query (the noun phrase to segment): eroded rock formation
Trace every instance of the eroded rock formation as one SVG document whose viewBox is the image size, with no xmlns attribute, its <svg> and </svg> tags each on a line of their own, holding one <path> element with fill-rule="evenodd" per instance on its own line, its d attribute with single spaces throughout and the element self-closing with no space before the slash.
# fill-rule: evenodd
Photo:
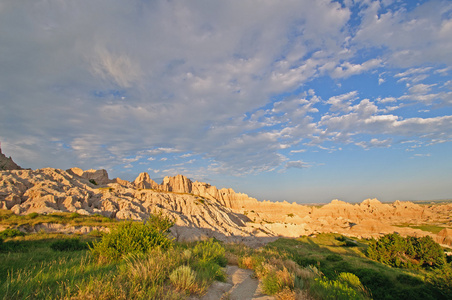
<svg viewBox="0 0 452 300">
<path fill-rule="evenodd" d="M 397 201 L 391 204 L 385 204 L 375 199 L 368 199 L 358 204 L 351 204 L 337 200 L 320 207 L 301 205 L 295 203 L 260 201 L 229 189 L 219 189 L 206 183 L 191 180 L 184 176 L 165 177 L 162 183 L 158 184 L 150 178 L 147 173 L 141 173 L 133 182 L 117 179 L 110 180 L 105 170 L 92 170 L 84 171 L 75 167 L 66 171 L 57 169 L 47 168 L 38 170 L 16 170 L 0 171 L 0 209 L 8 209 L 17 214 L 65 212 L 76 212 L 82 214 L 98 214 L 119 219 L 145 220 L 150 214 L 161 212 L 172 217 L 176 224 L 172 229 L 173 234 L 180 240 L 192 240 L 215 237 L 221 240 L 243 242 L 258 245 L 274 239 L 279 236 L 294 237 L 323 232 L 335 232 L 350 236 L 366 237 L 376 237 L 382 234 L 397 232 L 403 235 L 425 236 L 430 235 L 438 242 L 447 245 L 452 245 L 452 233 L 450 229 L 445 229 L 436 235 L 419 229 L 397 226 L 403 224 L 438 224 L 450 228 L 452 224 L 452 204 L 432 205 L 420 205 L 409 202 Z"/>
</svg>

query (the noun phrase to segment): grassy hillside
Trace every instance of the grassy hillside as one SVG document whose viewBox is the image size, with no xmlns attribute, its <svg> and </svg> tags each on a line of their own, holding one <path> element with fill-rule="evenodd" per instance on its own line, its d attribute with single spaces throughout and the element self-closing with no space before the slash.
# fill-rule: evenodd
<svg viewBox="0 0 452 300">
<path fill-rule="evenodd" d="M 83 216 L 66 213 L 47 215 L 16 216 L 3 210 L 0 215 L 0 224 L 11 226 L 49 222 L 72 225 L 109 226 L 114 231 L 109 234 L 79 235 L 49 234 L 43 232 L 23 235 L 13 229 L 0 233 L 0 298 L 8 299 L 180 299 L 203 295 L 214 280 L 225 280 L 225 274 L 222 268 L 228 263 L 251 269 L 261 281 L 265 292 L 282 299 L 451 299 L 451 281 L 450 262 L 441 270 L 420 268 L 416 270 L 395 268 L 370 260 L 366 256 L 368 241 L 347 238 L 337 234 L 321 234 L 315 237 L 302 237 L 298 239 L 280 239 L 259 249 L 253 249 L 240 244 L 225 244 L 212 240 L 189 244 L 163 240 L 168 224 L 158 216 L 145 225 L 130 225 L 99 216 Z M 114 255 L 99 255 L 99 253 L 110 253 L 115 248 Z"/>
</svg>

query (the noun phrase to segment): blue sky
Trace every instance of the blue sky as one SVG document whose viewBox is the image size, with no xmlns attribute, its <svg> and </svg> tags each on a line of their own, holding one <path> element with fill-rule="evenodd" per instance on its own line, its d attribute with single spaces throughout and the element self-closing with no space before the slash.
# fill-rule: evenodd
<svg viewBox="0 0 452 300">
<path fill-rule="evenodd" d="M 85 169 L 106 168 L 110 176 L 132 180 L 142 171 L 156 179 L 179 174 L 220 187 L 229 187 L 262 200 L 283 201 L 305 203 L 328 202 L 336 198 L 353 203 L 375 196 L 382 201 L 443 199 L 452 197 L 452 75 L 452 1 L 347 0 L 247 1 L 51 1 L 1 1 L 0 6 L 0 136 L 3 152 L 12 156 L 21 166 L 34 168 L 53 167 L 64 169 L 76 166 Z"/>
</svg>

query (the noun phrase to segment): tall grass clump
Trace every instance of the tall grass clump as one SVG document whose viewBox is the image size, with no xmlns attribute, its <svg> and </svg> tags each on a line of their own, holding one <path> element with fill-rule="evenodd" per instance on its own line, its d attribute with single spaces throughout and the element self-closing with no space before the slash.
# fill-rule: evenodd
<svg viewBox="0 0 452 300">
<path fill-rule="evenodd" d="M 194 271 L 192 270 L 190 266 L 183 265 L 175 269 L 169 276 L 169 278 L 171 282 L 176 288 L 177 289 L 181 291 L 185 291 L 188 295 L 190 293 L 195 285 L 196 276 Z"/>
<path fill-rule="evenodd" d="M 156 248 L 168 249 L 172 247 L 173 243 L 171 239 L 167 235 L 168 225 L 159 227 L 154 224 L 159 221 L 145 223 L 141 222 L 136 222 L 128 221 L 120 224 L 108 234 L 104 235 L 100 241 L 94 243 L 90 250 L 93 256 L 101 261 L 109 261 L 118 260 L 130 254 L 147 253 Z M 162 223 L 167 223 L 167 219 L 162 219 Z"/>
<path fill-rule="evenodd" d="M 146 254 L 139 254 L 131 255 L 125 258 L 126 263 L 125 266 L 126 273 L 129 281 L 142 288 L 147 288 L 162 285 L 168 277 L 170 273 L 179 263 L 178 256 L 179 258 L 179 253 L 172 249 L 171 250 L 163 251 L 160 249 L 156 249 Z"/>
<path fill-rule="evenodd" d="M 274 295 L 282 292 L 286 289 L 293 290 L 294 286 L 295 276 L 291 273 L 285 268 L 281 270 L 275 270 L 271 265 L 265 265 L 268 270 L 267 274 L 263 276 L 262 283 L 264 292 L 270 295 Z"/>
</svg>

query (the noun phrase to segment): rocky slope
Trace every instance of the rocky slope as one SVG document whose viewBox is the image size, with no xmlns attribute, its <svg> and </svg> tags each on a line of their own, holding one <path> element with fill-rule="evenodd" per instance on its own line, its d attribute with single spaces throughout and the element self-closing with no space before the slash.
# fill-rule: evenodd
<svg viewBox="0 0 452 300">
<path fill-rule="evenodd" d="M 161 212 L 172 217 L 176 224 L 171 230 L 178 240 L 192 240 L 214 237 L 226 241 L 244 242 L 254 245 L 260 245 L 281 236 L 292 237 L 323 232 L 337 232 L 348 236 L 373 237 L 387 233 L 398 232 L 404 235 L 414 235 L 418 236 L 431 235 L 440 243 L 452 245 L 452 233 L 450 229 L 445 229 L 436 235 L 417 229 L 393 226 L 400 224 L 440 224 L 452 227 L 452 204 L 434 205 L 419 205 L 409 202 L 397 201 L 391 204 L 384 204 L 375 199 L 368 199 L 359 204 L 351 204 L 336 200 L 321 207 L 299 205 L 295 203 L 260 201 L 229 189 L 219 189 L 206 183 L 191 180 L 181 175 L 165 177 L 161 185 L 152 180 L 147 173 L 141 173 L 132 183 L 118 178 L 110 180 L 105 170 L 90 170 L 86 171 L 76 168 L 65 170 L 47 168 L 38 170 L 14 170 L 0 171 L 0 209 L 8 209 L 17 214 L 64 212 L 76 212 L 82 214 L 99 214 L 120 219 L 145 220 L 150 214 Z"/>
<path fill-rule="evenodd" d="M 21 170 L 22 168 L 13 161 L 11 157 L 7 157 L 2 153 L 1 146 L 0 148 L 0 171 L 5 170 Z"/>
</svg>

